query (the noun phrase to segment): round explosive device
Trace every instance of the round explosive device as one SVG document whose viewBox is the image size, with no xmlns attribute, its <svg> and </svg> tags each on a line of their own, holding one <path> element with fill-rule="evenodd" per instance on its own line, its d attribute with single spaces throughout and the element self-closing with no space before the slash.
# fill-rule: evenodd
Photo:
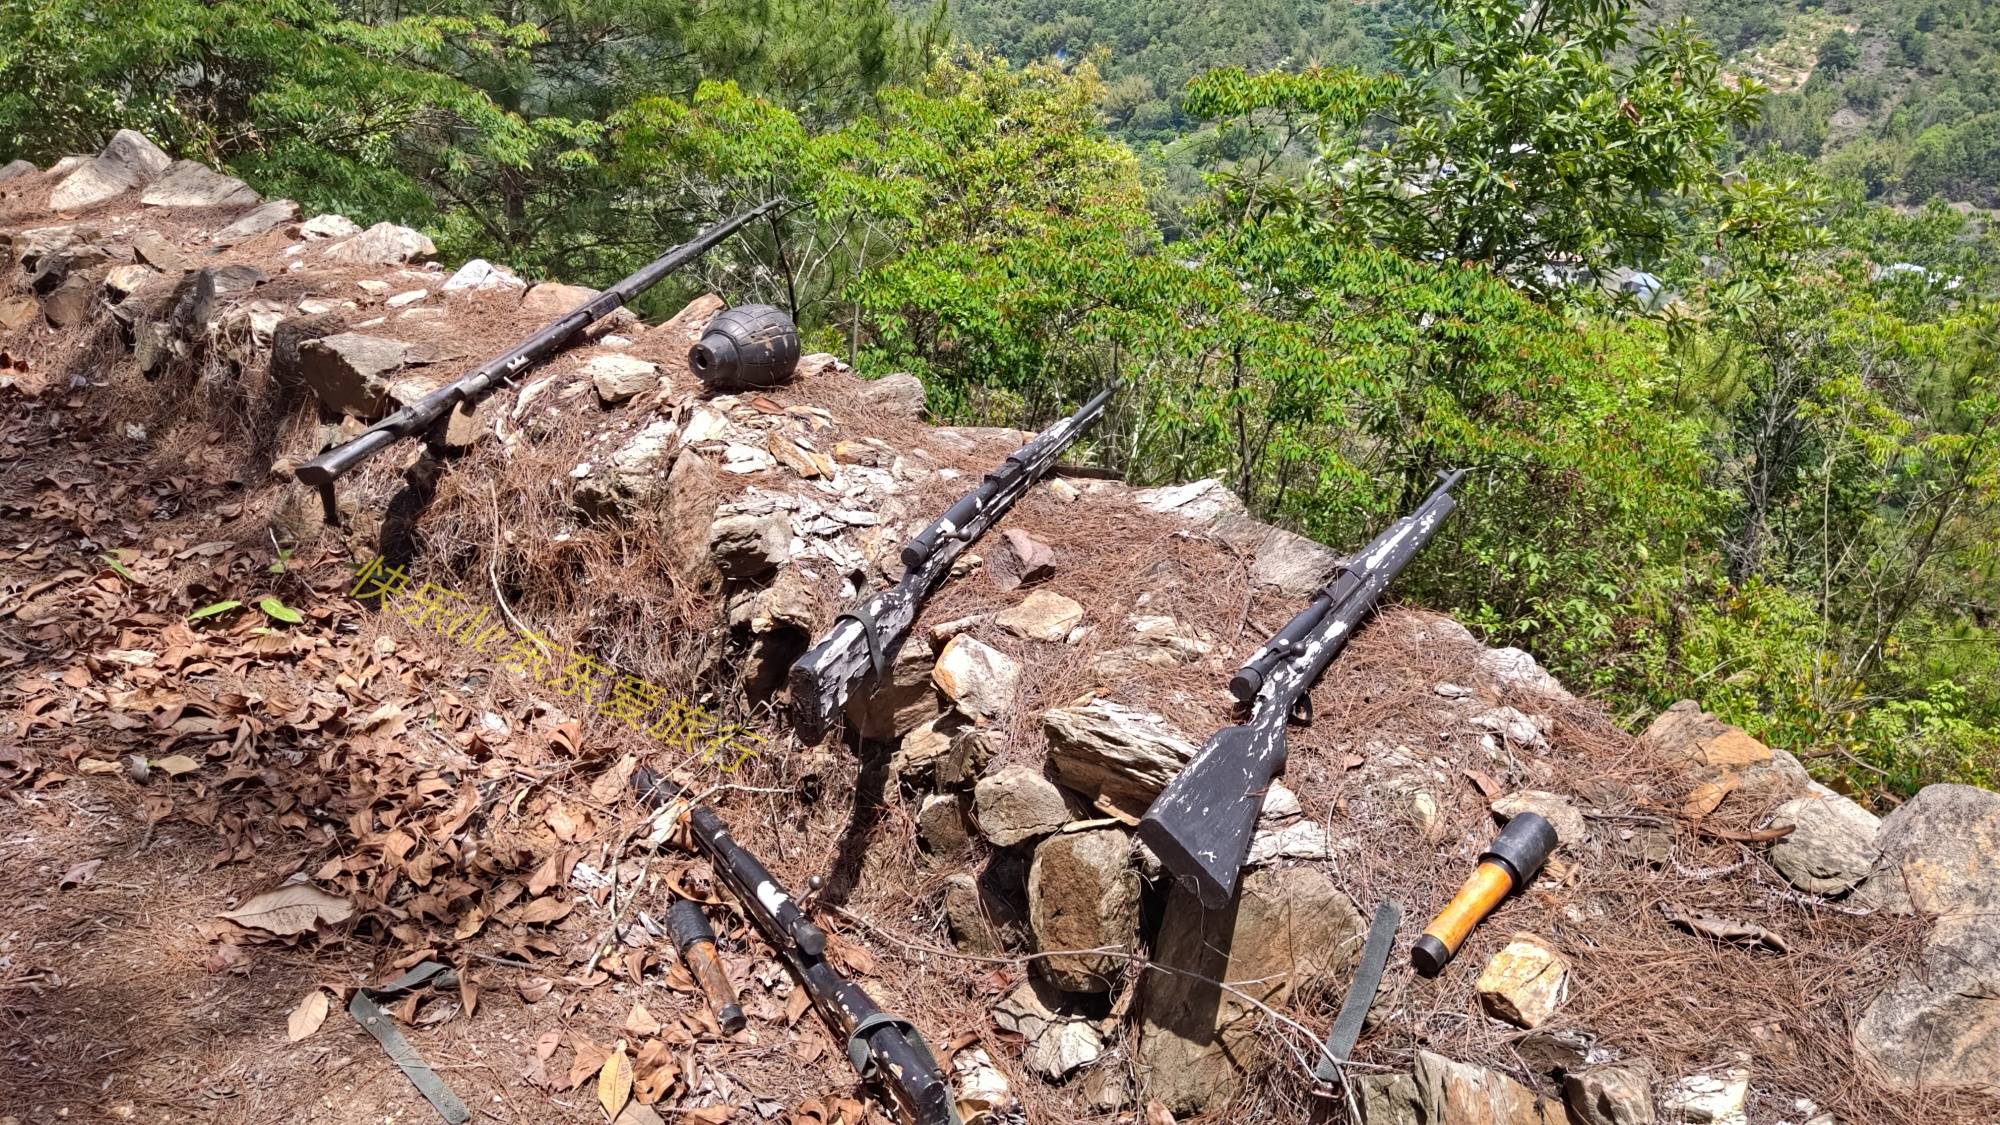
<svg viewBox="0 0 2000 1125">
<path fill-rule="evenodd" d="M 753 304 L 729 308 L 712 319 L 700 340 L 690 349 L 688 361 L 690 368 L 710 390 L 737 391 L 775 386 L 790 380 L 801 353 L 796 326 L 785 312 L 769 305 Z"/>
</svg>

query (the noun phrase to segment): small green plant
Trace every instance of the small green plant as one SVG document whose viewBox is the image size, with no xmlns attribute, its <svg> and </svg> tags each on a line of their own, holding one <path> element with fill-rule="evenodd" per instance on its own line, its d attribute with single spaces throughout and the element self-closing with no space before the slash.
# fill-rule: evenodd
<svg viewBox="0 0 2000 1125">
<path fill-rule="evenodd" d="M 299 612 L 288 606 L 275 596 L 266 596 L 257 602 L 258 608 L 270 619 L 287 624 L 301 624 L 304 618 Z"/>
<path fill-rule="evenodd" d="M 191 622 L 216 617 L 241 607 L 243 603 L 238 600 L 224 600 L 201 607 L 189 614 L 186 619 Z"/>
</svg>

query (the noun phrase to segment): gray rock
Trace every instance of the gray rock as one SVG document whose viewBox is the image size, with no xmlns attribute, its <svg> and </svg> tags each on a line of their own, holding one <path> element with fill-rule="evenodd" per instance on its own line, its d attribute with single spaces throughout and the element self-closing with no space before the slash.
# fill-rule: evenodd
<svg viewBox="0 0 2000 1125">
<path fill-rule="evenodd" d="M 933 680 L 946 697 L 952 700 L 960 712 L 975 720 L 989 720 L 1005 712 L 1011 705 L 1020 675 L 1020 665 L 1006 654 L 968 635 L 960 635 L 951 640 L 940 655 L 932 672 Z"/>
<path fill-rule="evenodd" d="M 947 713 L 920 725 L 903 737 L 891 759 L 891 770 L 901 781 L 920 789 L 931 788 L 938 762 L 949 754 L 957 730 L 963 726 L 964 720 L 954 713 Z"/>
<path fill-rule="evenodd" d="M 982 956 L 998 955 L 1006 950 L 1009 936 L 1023 926 L 1018 908 L 1000 895 L 991 892 L 971 873 L 957 873 L 946 880 L 942 909 L 954 947 L 964 952 Z"/>
<path fill-rule="evenodd" d="M 137 292 L 151 282 L 161 277 L 160 273 L 148 266 L 136 263 L 112 267 L 104 281 L 104 288 L 114 301 L 121 301 Z"/>
<path fill-rule="evenodd" d="M 1853 1040 L 1856 1051 L 1892 1086 L 1935 1093 L 1956 1090 L 1990 1091 L 2000 1087 L 2000 919 L 1983 913 L 1950 914 L 1933 927 L 1921 953 L 1867 1005 L 1854 1025 Z"/>
<path fill-rule="evenodd" d="M 67 247 L 90 234 L 73 223 L 34 228 L 9 233 L 6 237 L 10 258 L 20 270 L 31 275 L 39 270 L 42 258 Z"/>
<path fill-rule="evenodd" d="M 668 491 L 669 471 L 675 463 L 677 426 L 670 420 L 658 419 L 645 426 L 601 463 L 591 465 L 588 473 L 577 480 L 572 496 L 579 509 L 595 518 L 630 520 L 659 501 Z"/>
<path fill-rule="evenodd" d="M 1489 709 L 1471 717 L 1468 721 L 1472 727 L 1498 735 L 1510 744 L 1537 751 L 1545 751 L 1549 748 L 1544 733 L 1547 720 L 1529 716 L 1509 705 Z"/>
<path fill-rule="evenodd" d="M 1069 806 L 1060 789 L 1034 769 L 1015 766 L 982 778 L 974 786 L 974 811 L 979 831 L 996 846 L 1009 847 L 1055 832 L 1070 820 Z"/>
<path fill-rule="evenodd" d="M 316 240 L 346 238 L 362 233 L 361 227 L 343 215 L 333 214 L 322 214 L 311 218 L 302 223 L 299 228 L 299 235 L 306 240 Z"/>
<path fill-rule="evenodd" d="M 50 211 L 69 211 L 97 205 L 143 185 L 162 173 L 173 163 L 172 158 L 142 135 L 132 130 L 119 130 L 99 155 L 78 166 L 53 187 L 49 201 Z"/>
<path fill-rule="evenodd" d="M 134 236 L 132 244 L 136 259 L 165 273 L 180 273 L 191 267 L 190 257 L 163 236 L 154 231 L 143 231 Z"/>
<path fill-rule="evenodd" d="M 668 569 L 682 582 L 694 589 L 709 589 L 719 576 L 708 556 L 708 533 L 721 499 L 720 473 L 713 464 L 695 450 L 689 449 L 676 456 L 666 481 L 666 495 L 660 532 L 661 553 Z"/>
<path fill-rule="evenodd" d="M 1095 700 L 1081 705 L 1051 709 L 1043 714 L 1043 729 L 1048 741 L 1048 759 L 1054 776 L 1065 786 L 1089 797 L 1144 808 L 1186 764 L 1198 748 L 1192 740 L 1160 715 L 1106 700 Z"/>
<path fill-rule="evenodd" d="M 1517 689 L 1561 699 L 1572 698 L 1569 692 L 1528 653 L 1518 648 L 1508 647 L 1493 649 L 1482 649 L 1478 658 L 1478 667 L 1495 685 L 1503 689 Z"/>
<path fill-rule="evenodd" d="M 1508 945 L 1491 957 L 1476 980 L 1475 988 L 1488 1014 L 1521 1028 L 1534 1029 L 1545 1023 L 1566 998 L 1569 962 L 1549 944 L 1534 934 L 1514 934 Z"/>
<path fill-rule="evenodd" d="M 1141 879 L 1131 863 L 1132 839 L 1120 828 L 1106 828 L 1057 834 L 1042 841 L 1035 850 L 1028 881 L 1029 924 L 1037 951 L 1110 949 L 1130 951 L 1136 941 Z M 1110 954 L 1064 954 L 1035 960 L 1033 969 L 1062 990 L 1083 993 L 1107 993 L 1121 977 L 1128 959 L 1122 955 Z"/>
<path fill-rule="evenodd" d="M 1641 1063 L 1602 1066 L 1565 1075 L 1565 1102 L 1575 1125 L 1654 1125 L 1656 1118 L 1651 1093 L 1651 1071 Z"/>
<path fill-rule="evenodd" d="M 864 382 L 854 395 L 855 402 L 865 409 L 913 419 L 921 416 L 926 404 L 925 390 L 919 378 L 906 373 L 895 373 Z"/>
<path fill-rule="evenodd" d="M 1288 597 L 1308 597 L 1330 580 L 1340 561 L 1339 555 L 1313 540 L 1244 516 L 1225 516 L 1214 524 L 1214 533 L 1250 560 L 1249 573 L 1253 581 L 1276 588 Z"/>
<path fill-rule="evenodd" d="M 1737 1067 L 1720 1076 L 1702 1074 L 1679 1079 L 1664 1092 L 1661 1102 L 1667 1120 L 1688 1125 L 1749 1125 L 1745 1109 L 1750 1076 L 1749 1069 Z"/>
<path fill-rule="evenodd" d="M 1208 522 L 1224 516 L 1245 514 L 1246 509 L 1242 501 L 1217 479 L 1209 478 L 1185 484 L 1136 491 L 1131 499 L 1142 507 L 1160 514 L 1172 514 L 1195 523 Z"/>
<path fill-rule="evenodd" d="M 906 640 L 891 659 L 886 682 L 881 682 L 871 673 L 858 685 L 846 708 L 846 719 L 864 739 L 893 742 L 943 713 L 943 705 L 932 677 L 933 659 L 921 644 Z"/>
<path fill-rule="evenodd" d="M 541 282 L 527 289 L 520 304 L 521 311 L 554 318 L 560 316 L 597 296 L 599 291 L 588 287 L 551 282 Z"/>
<path fill-rule="evenodd" d="M 147 206 L 168 207 L 252 206 L 260 202 L 262 197 L 242 181 L 220 173 L 196 161 L 179 160 L 170 165 L 164 173 L 147 187 L 140 197 L 141 204 Z"/>
<path fill-rule="evenodd" d="M 211 240 L 220 245 L 231 245 L 257 237 L 279 226 L 297 220 L 298 204 L 288 200 L 274 200 L 259 205 L 249 210 L 215 234 Z"/>
<path fill-rule="evenodd" d="M 1157 669 L 1179 667 L 1196 662 L 1214 651 L 1213 638 L 1204 631 L 1165 615 L 1132 615 L 1125 620 L 1130 633 L 1127 643 L 1095 653 L 1086 665 L 1086 673 L 1099 681 L 1119 681 Z"/>
<path fill-rule="evenodd" d="M 213 270 L 216 295 L 234 295 L 245 293 L 268 280 L 264 271 L 255 266 L 241 263 L 221 267 Z"/>
<path fill-rule="evenodd" d="M 386 266 L 428 261 L 436 256 L 436 248 L 430 239 L 418 231 L 387 222 L 378 223 L 359 234 L 329 245 L 323 253 L 323 260 L 333 264 L 360 266 Z"/>
<path fill-rule="evenodd" d="M 1331 838 L 1325 826 L 1315 821 L 1300 820 L 1295 822 L 1272 825 L 1260 824 L 1254 834 L 1243 865 L 1246 869 L 1266 865 L 1280 859 L 1321 860 L 1332 858 Z"/>
<path fill-rule="evenodd" d="M 986 556 L 986 571 L 996 587 L 1003 591 L 1011 591 L 1024 584 L 1040 581 L 1054 575 L 1056 567 L 1056 555 L 1054 549 L 1021 528 L 1007 528 L 999 538 L 999 542 Z"/>
<path fill-rule="evenodd" d="M 1866 877 L 1880 854 L 1874 843 L 1881 820 L 1848 798 L 1829 791 L 1798 798 L 1782 805 L 1772 814 L 1772 827 L 1793 826 L 1793 833 L 1773 843 L 1767 852 L 1772 862 L 1793 886 L 1812 894 L 1843 895 Z"/>
<path fill-rule="evenodd" d="M 918 844 L 931 856 L 939 858 L 956 858 L 970 852 L 971 839 L 966 821 L 965 802 L 956 794 L 934 794 L 925 798 L 917 814 L 916 825 Z"/>
<path fill-rule="evenodd" d="M 1351 1080 L 1360 1112 L 1360 1125 L 1425 1125 L 1414 1079 L 1408 1073 L 1362 1075 Z"/>
<path fill-rule="evenodd" d="M 1880 853 L 1866 881 L 1856 890 L 1856 899 L 1863 904 L 1902 913 L 1918 911 L 1935 914 L 2000 910 L 2000 793 L 1966 785 L 1929 785 L 1882 820 L 1874 842 Z"/>
<path fill-rule="evenodd" d="M 497 266 L 485 260 L 476 258 L 465 263 L 443 283 L 442 288 L 444 292 L 477 291 L 501 289 L 525 289 L 526 283 L 503 267 Z"/>
<path fill-rule="evenodd" d="M 1940 916 L 1920 954 L 1865 1008 L 1854 1029 L 1854 1045 L 1893 1085 L 1934 1091 L 2000 1089 L 2000 852 L 2000 794 L 1965 785 L 1928 786 L 1882 821 L 1875 842 L 1881 853 L 1867 879 L 1854 891 L 1854 900 L 1895 913 L 1919 911 Z"/>
<path fill-rule="evenodd" d="M 327 409 L 364 419 L 379 418 L 396 408 L 400 401 L 389 378 L 403 369 L 407 358 L 406 346 L 402 342 L 351 332 L 325 336 L 303 342 L 299 348 L 300 378 Z"/>
<path fill-rule="evenodd" d="M 954 732 L 950 747 L 937 763 L 935 778 L 940 787 L 950 789 L 968 788 L 976 782 L 1004 744 L 1004 735 L 992 728 L 966 727 Z"/>
<path fill-rule="evenodd" d="M 990 1011 L 996 1026 L 1024 1037 L 1023 1061 L 1030 1071 L 1046 1080 L 1059 1081 L 1080 1068 L 1097 1060 L 1103 1053 L 1103 1040 L 1089 1020 L 1074 1014 L 1058 991 L 1032 978 L 1001 999 Z"/>
<path fill-rule="evenodd" d="M 1179 971 L 1146 973 L 1142 986 L 1139 1038 L 1135 1054 L 1142 1084 L 1141 1097 L 1159 1101 L 1173 1112 L 1206 1112 L 1225 1104 L 1242 1083 L 1244 1065 L 1256 1056 L 1265 1021 L 1259 1009 L 1208 982 L 1221 980 L 1281 1009 L 1299 989 L 1337 983 L 1356 958 L 1366 925 L 1353 904 L 1324 874 L 1308 866 L 1253 870 L 1244 875 L 1236 899 L 1222 909 L 1204 910 L 1193 895 L 1177 883 L 1171 890 L 1154 959 Z"/>
<path fill-rule="evenodd" d="M 1534 812 L 1546 818 L 1556 830 L 1559 843 L 1573 849 L 1581 846 L 1588 836 L 1586 822 L 1580 811 L 1566 798 L 1554 793 L 1535 790 L 1521 790 L 1495 800 L 1490 804 L 1491 811 L 1505 822 L 1524 812 Z"/>
<path fill-rule="evenodd" d="M 60 329 L 69 328 L 84 323 L 98 306 L 98 287 L 80 274 L 70 276 L 43 299 L 41 309 L 50 326 Z"/>
<path fill-rule="evenodd" d="M 730 579 L 753 579 L 768 574 L 787 561 L 791 538 L 789 520 L 781 513 L 733 514 L 720 517 L 709 528 L 708 555 L 720 572 Z"/>
<path fill-rule="evenodd" d="M 1737 800 L 1778 801 L 1811 792 L 1815 783 L 1790 753 L 1769 747 L 1740 729 L 1704 712 L 1696 702 L 1684 699 L 1660 714 L 1641 736 L 1642 745 L 1664 759 L 1682 765 L 1692 779 L 1706 780 L 1736 779 Z"/>
<path fill-rule="evenodd" d="M 1457 1062 L 1431 1052 L 1419 1050 L 1415 1066 L 1415 1081 L 1423 1121 L 1456 1125 L 1565 1125 L 1566 1115 L 1561 1102 L 1537 1095 L 1534 1091 L 1500 1072 L 1470 1064 Z"/>
<path fill-rule="evenodd" d="M 23 296 L 0 298 L 0 331 L 13 331 L 33 318 L 39 310 L 39 303 L 32 298 Z"/>
<path fill-rule="evenodd" d="M 590 379 L 600 401 L 608 406 L 621 403 L 643 392 L 654 389 L 658 384 L 658 368 L 652 363 L 630 356 L 612 352 L 592 356 L 583 365 L 583 374 Z"/>
<path fill-rule="evenodd" d="M 23 176 L 35 174 L 39 171 L 38 167 L 30 161 L 23 159 L 16 159 L 0 167 L 0 183 Z"/>
<path fill-rule="evenodd" d="M 993 620 L 996 625 L 1017 636 L 1027 639 L 1053 643 L 1062 641 L 1082 619 L 1084 610 L 1074 599 L 1042 588 L 1031 593 L 1020 603 L 996 614 Z"/>
</svg>

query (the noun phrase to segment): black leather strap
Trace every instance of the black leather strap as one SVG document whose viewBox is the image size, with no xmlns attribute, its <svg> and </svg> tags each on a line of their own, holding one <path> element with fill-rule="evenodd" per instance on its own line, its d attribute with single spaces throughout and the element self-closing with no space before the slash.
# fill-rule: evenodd
<svg viewBox="0 0 2000 1125">
<path fill-rule="evenodd" d="M 1358 964 L 1339 1013 L 1330 1030 L 1314 1073 L 1320 1082 L 1334 1083 L 1339 1081 L 1341 1065 L 1348 1059 L 1359 1037 L 1384 972 L 1402 914 L 1400 902 L 1385 899 L 1378 907 L 1370 926 Z"/>
</svg>

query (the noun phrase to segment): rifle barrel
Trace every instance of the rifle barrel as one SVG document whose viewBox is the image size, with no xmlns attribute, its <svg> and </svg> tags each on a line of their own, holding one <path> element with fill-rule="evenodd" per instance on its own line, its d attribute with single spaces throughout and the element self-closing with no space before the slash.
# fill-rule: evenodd
<svg viewBox="0 0 2000 1125">
<path fill-rule="evenodd" d="M 1258 675 L 1249 721 L 1215 732 L 1158 796 L 1141 819 L 1138 833 L 1165 865 L 1210 909 L 1226 905 L 1235 892 L 1267 787 L 1283 767 L 1287 753 L 1285 727 L 1293 709 L 1375 607 L 1388 585 L 1429 541 L 1456 505 L 1448 492 L 1463 473 L 1451 473 L 1412 515 L 1399 519 L 1369 544 L 1266 649 L 1276 649 L 1268 661 L 1244 666 Z M 1293 630 L 1310 615 L 1310 626 Z"/>
<path fill-rule="evenodd" d="M 778 206 L 781 201 L 774 199 L 719 221 L 540 329 L 525 340 L 491 358 L 420 400 L 389 415 L 350 441 L 327 451 L 298 466 L 294 476 L 301 482 L 324 490 L 396 441 L 422 433 L 461 402 L 479 400 L 493 388 L 557 352 L 585 328 L 703 254 L 742 227 Z"/>
</svg>

